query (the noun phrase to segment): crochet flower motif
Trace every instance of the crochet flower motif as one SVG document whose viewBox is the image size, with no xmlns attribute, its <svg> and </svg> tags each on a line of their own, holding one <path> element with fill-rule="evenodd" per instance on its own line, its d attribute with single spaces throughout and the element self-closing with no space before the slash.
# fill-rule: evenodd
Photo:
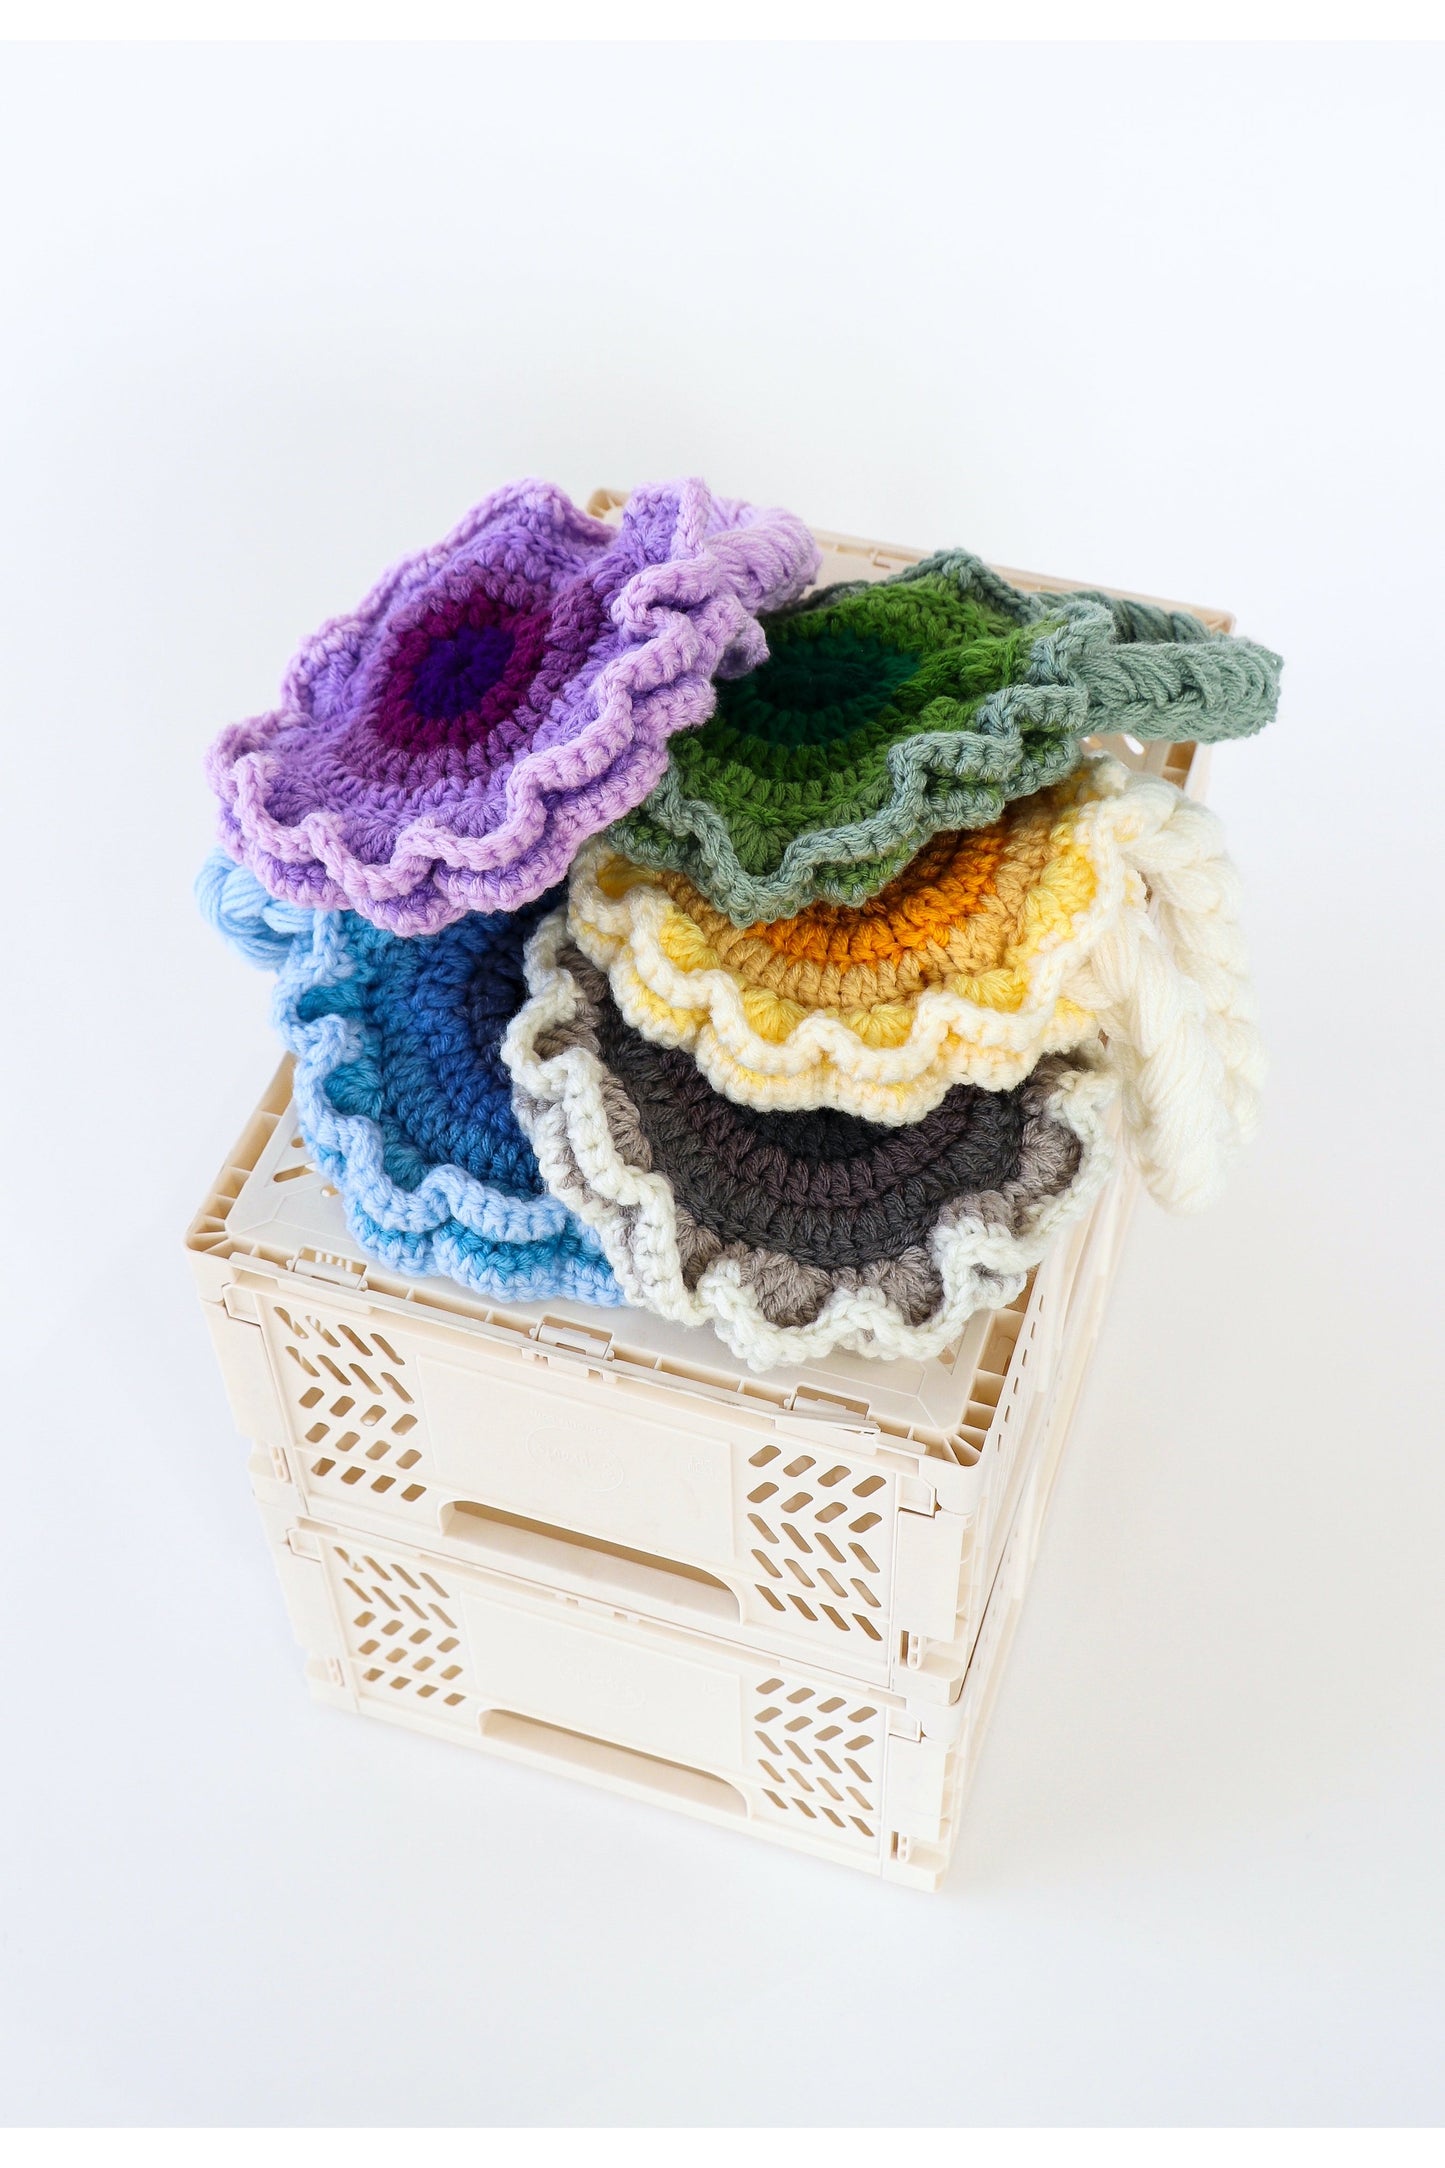
<svg viewBox="0 0 1445 2168">
<path fill-rule="evenodd" d="M 934 834 L 992 824 L 1006 805 L 1070 774 L 1088 734 L 1126 733 L 1140 739 L 1213 741 L 1252 734 L 1274 717 L 1281 659 L 1249 641 L 1211 632 L 1189 614 L 1094 593 L 1023 593 L 966 552 L 940 554 L 886 581 L 827 588 L 764 620 L 769 659 L 750 675 L 721 686 L 716 714 L 702 729 L 673 745 L 667 771 L 645 804 L 615 825 L 611 840 L 634 862 L 679 871 L 738 927 L 789 916 L 820 899 L 855 906 L 878 892 Z"/>
<path fill-rule="evenodd" d="M 684 1325 L 710 1324 L 752 1369 L 819 1358 L 840 1347 L 868 1356 L 928 1358 L 952 1343 L 974 1310 L 1012 1301 L 1055 1234 L 1092 1202 L 1110 1167 L 1104 1117 L 1115 1087 L 1092 1053 L 1043 1064 L 1016 1092 L 996 1095 L 961 1086 L 915 1127 L 893 1130 L 834 1114 L 758 1114 L 714 1095 L 686 1056 L 650 1045 L 622 1022 L 603 979 L 570 943 L 560 911 L 540 925 L 526 949 L 529 999 L 508 1031 L 502 1050 L 515 1082 L 515 1105 L 551 1189 L 595 1229 L 628 1300 Z"/>
<path fill-rule="evenodd" d="M 1216 1194 L 1230 1153 L 1254 1128 L 1263 1066 L 1237 915 L 1238 885 L 1216 818 L 1168 784 L 1094 756 L 1068 781 L 1012 806 L 992 828 L 941 835 L 874 898 L 855 911 L 821 903 L 790 919 L 739 930 L 681 875 L 638 867 L 595 844 L 577 860 L 569 888 L 569 928 L 580 949 L 604 972 L 625 1022 L 659 1045 L 685 1050 L 720 1094 L 756 1109 L 832 1108 L 885 1125 L 918 1122 L 961 1082 L 1003 1091 L 1019 1083 L 1043 1057 L 1107 1033 L 1107 1060 L 1124 1086 L 1125 1133 L 1155 1196 L 1172 1209 L 1194 1209 Z"/>
<path fill-rule="evenodd" d="M 203 870 L 196 889 L 203 911 L 241 953 L 279 969 L 273 1010 L 278 1029 L 295 1058 L 294 1094 L 298 1123 L 313 1163 L 340 1192 L 350 1228 L 363 1248 L 399 1272 L 444 1274 L 486 1295 L 523 1300 L 559 1297 L 615 1306 L 622 1298 L 594 1234 L 545 1191 L 536 1159 L 512 1112 L 510 1080 L 498 1053 L 503 1032 L 525 998 L 522 945 L 551 898 L 511 916 L 468 915 L 436 935 L 402 941 L 351 913 L 305 912 L 275 904 L 250 874 L 217 852 Z"/>
<path fill-rule="evenodd" d="M 664 770 L 668 736 L 703 722 L 714 706 L 713 676 L 751 667 L 766 652 L 754 612 L 797 596 L 817 568 L 817 545 L 793 516 L 715 497 L 697 481 L 636 490 L 615 529 L 589 518 L 549 484 L 523 481 L 476 506 L 444 542 L 394 566 L 355 614 L 332 621 L 304 644 L 290 667 L 276 711 L 222 731 L 208 758 L 208 774 L 221 802 L 221 841 L 276 897 L 322 909 L 351 908 L 395 934 L 432 934 L 469 911 L 516 910 L 558 881 L 581 841 L 642 800 Z"/>
</svg>

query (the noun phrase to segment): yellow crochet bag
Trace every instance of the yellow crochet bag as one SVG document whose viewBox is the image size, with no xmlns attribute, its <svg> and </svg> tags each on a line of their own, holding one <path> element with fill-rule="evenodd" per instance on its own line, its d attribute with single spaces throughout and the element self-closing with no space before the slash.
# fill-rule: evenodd
<svg viewBox="0 0 1445 2168">
<path fill-rule="evenodd" d="M 992 828 L 937 837 L 875 898 L 856 910 L 820 903 L 790 919 L 738 930 L 679 874 L 639 867 L 597 842 L 573 866 L 568 927 L 581 950 L 606 973 L 625 1021 L 656 1043 L 688 1049 L 716 1090 L 764 1110 L 829 1107 L 888 1125 L 920 1120 L 959 1082 L 1006 1090 L 1021 1081 L 1041 1058 L 1105 1032 L 1108 1058 L 1123 1084 L 1126 1134 L 1156 1196 L 1177 1209 L 1205 1203 L 1217 1187 L 1229 1149 L 1252 1128 L 1262 1065 L 1235 912 L 1237 883 L 1216 818 L 1168 784 L 1097 755 L 1065 782 L 1012 805 Z"/>
</svg>

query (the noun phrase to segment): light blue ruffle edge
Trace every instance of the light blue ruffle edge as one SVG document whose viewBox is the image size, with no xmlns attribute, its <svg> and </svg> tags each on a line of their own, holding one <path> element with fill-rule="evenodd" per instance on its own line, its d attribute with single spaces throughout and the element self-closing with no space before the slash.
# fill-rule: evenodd
<svg viewBox="0 0 1445 2168">
<path fill-rule="evenodd" d="M 454 1165 L 435 1166 L 415 1189 L 403 1189 L 386 1173 L 381 1126 L 368 1116 L 338 1112 L 325 1087 L 336 1070 L 365 1056 L 363 1027 L 353 1018 L 333 1014 L 305 1022 L 298 1012 L 305 994 L 344 982 L 356 968 L 348 937 L 348 912 L 318 911 L 275 900 L 250 871 L 216 849 L 206 860 L 194 885 L 200 912 L 235 951 L 254 965 L 277 972 L 272 1021 L 295 1061 L 293 1089 L 299 1127 L 313 1161 L 341 1196 L 349 1227 L 364 1249 L 395 1269 L 417 1275 L 441 1274 L 481 1293 L 521 1299 L 567 1298 L 612 1308 L 624 1300 L 594 1233 L 554 1198 L 513 1199 Z"/>
</svg>

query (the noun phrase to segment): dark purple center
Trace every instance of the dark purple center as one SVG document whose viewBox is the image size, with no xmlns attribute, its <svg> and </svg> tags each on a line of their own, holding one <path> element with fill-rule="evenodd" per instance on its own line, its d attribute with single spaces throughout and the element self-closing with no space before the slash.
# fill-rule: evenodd
<svg viewBox="0 0 1445 2168">
<path fill-rule="evenodd" d="M 462 625 L 452 634 L 437 637 L 431 642 L 412 679 L 411 698 L 415 712 L 428 720 L 449 721 L 476 710 L 486 693 L 502 678 L 515 646 L 513 634 L 500 625 Z"/>
<path fill-rule="evenodd" d="M 525 747 L 568 680 L 580 670 L 605 621 L 605 603 L 584 577 L 567 582 L 555 596 L 545 585 L 492 567 L 447 567 L 431 587 L 408 599 L 384 629 L 360 689 L 366 731 L 380 746 L 426 760 L 443 750 L 500 769 Z M 417 770 L 418 787 L 429 787 L 430 771 Z"/>
</svg>

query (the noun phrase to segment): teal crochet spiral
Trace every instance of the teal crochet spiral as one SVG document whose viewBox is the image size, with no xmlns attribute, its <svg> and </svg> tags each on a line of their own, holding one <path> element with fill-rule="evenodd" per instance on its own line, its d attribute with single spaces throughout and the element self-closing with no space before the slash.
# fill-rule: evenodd
<svg viewBox="0 0 1445 2168">
<path fill-rule="evenodd" d="M 1274 717 L 1281 658 L 1251 641 L 1213 632 L 1188 613 L 1098 593 L 1025 593 L 966 551 L 939 554 L 884 582 L 836 585 L 762 618 L 769 658 L 745 677 L 719 682 L 717 712 L 702 728 L 672 738 L 667 772 L 644 803 L 608 831 L 616 849 L 639 864 L 682 873 L 739 927 L 790 916 L 819 901 L 857 906 L 876 894 L 936 833 L 991 825 L 1009 802 L 1057 782 L 1079 765 L 1084 738 L 1098 734 L 1210 742 L 1253 735 Z"/>
</svg>

